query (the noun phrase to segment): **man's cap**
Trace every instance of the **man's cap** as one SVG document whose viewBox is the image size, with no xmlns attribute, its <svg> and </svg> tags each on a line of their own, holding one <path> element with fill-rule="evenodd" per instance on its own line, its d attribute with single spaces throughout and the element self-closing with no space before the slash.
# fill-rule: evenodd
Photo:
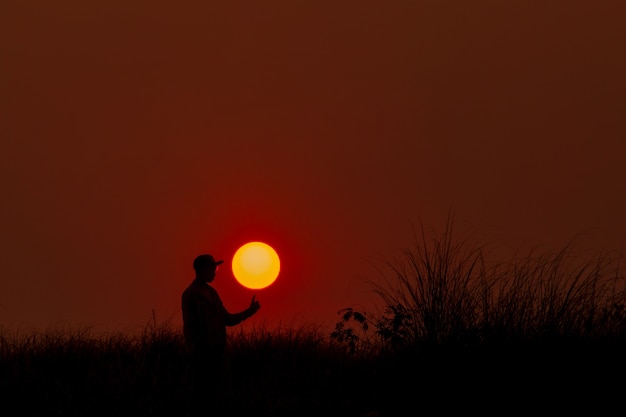
<svg viewBox="0 0 626 417">
<path fill-rule="evenodd" d="M 203 254 L 196 257 L 193 263 L 194 270 L 216 269 L 216 267 L 224 262 L 223 260 L 216 260 L 212 255 L 208 254 Z"/>
</svg>

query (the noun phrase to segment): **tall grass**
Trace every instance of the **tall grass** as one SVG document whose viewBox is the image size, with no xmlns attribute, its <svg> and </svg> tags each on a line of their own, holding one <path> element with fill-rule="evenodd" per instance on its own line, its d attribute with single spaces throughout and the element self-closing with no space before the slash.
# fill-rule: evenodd
<svg viewBox="0 0 626 417">
<path fill-rule="evenodd" d="M 405 250 L 401 259 L 375 265 L 380 274 L 377 280 L 370 280 L 373 289 L 382 301 L 383 310 L 368 314 L 376 329 L 374 334 L 381 348 L 394 350 L 402 348 L 456 346 L 484 346 L 488 344 L 599 340 L 626 341 L 626 289 L 624 277 L 620 270 L 621 256 L 611 256 L 607 253 L 601 253 L 585 258 L 576 253 L 574 241 L 570 241 L 562 248 L 537 254 L 533 252 L 506 262 L 491 264 L 486 260 L 482 247 L 455 240 L 453 234 L 453 222 L 449 219 L 442 235 L 434 234 L 429 238 L 423 228 L 417 233 L 414 247 Z"/>
<path fill-rule="evenodd" d="M 545 412 L 563 412 L 568 407 L 579 412 L 590 405 L 596 414 L 622 396 L 626 383 L 621 376 L 626 370 L 626 290 L 624 277 L 620 270 L 621 256 L 603 252 L 585 258 L 575 250 L 575 241 L 568 242 L 563 248 L 512 258 L 509 262 L 491 263 L 486 259 L 484 247 L 455 239 L 451 217 L 442 233 L 427 234 L 423 228 L 417 233 L 414 246 L 405 250 L 400 258 L 374 264 L 380 276 L 369 282 L 381 301 L 381 307 L 370 312 L 347 308 L 340 311 L 340 319 L 330 337 L 356 355 L 374 350 L 379 379 L 385 381 L 376 388 L 388 398 L 416 398 L 422 400 L 443 395 L 451 401 L 433 404 L 440 411 L 457 402 L 450 412 L 466 411 L 472 407 L 483 414 L 492 398 L 504 406 L 504 412 L 525 409 L 535 412 L 538 406 Z M 477 398 L 486 402 L 476 404 Z"/>
</svg>

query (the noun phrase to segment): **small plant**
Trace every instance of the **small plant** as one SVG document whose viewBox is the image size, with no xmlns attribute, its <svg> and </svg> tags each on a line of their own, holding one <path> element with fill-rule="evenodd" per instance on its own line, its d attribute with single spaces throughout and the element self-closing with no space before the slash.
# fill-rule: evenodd
<svg viewBox="0 0 626 417">
<path fill-rule="evenodd" d="M 385 306 L 384 315 L 376 322 L 377 334 L 381 339 L 384 345 L 390 348 L 394 351 L 401 349 L 410 343 L 411 337 L 411 329 L 413 325 L 414 316 L 403 304 L 397 304 Z"/>
<path fill-rule="evenodd" d="M 341 320 L 336 323 L 334 331 L 330 333 L 330 338 L 341 345 L 346 346 L 349 353 L 353 355 L 364 351 L 369 344 L 368 342 L 367 333 L 369 326 L 366 314 L 355 310 L 352 307 L 339 310 L 337 314 L 341 315 Z"/>
</svg>

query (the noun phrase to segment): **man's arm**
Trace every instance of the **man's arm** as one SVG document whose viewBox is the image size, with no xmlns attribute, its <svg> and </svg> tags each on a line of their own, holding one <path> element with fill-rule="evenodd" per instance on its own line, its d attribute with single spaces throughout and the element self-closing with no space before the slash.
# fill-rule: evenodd
<svg viewBox="0 0 626 417">
<path fill-rule="evenodd" d="M 233 326 L 239 324 L 253 315 L 259 310 L 260 306 L 259 302 L 258 302 L 253 295 L 250 306 L 246 309 L 238 313 L 228 313 L 226 310 L 225 319 L 225 324 L 228 326 Z"/>
</svg>

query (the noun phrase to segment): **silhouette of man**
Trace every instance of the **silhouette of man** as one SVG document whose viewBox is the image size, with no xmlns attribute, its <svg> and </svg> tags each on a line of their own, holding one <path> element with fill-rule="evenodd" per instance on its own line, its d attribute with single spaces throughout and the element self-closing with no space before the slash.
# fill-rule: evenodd
<svg viewBox="0 0 626 417">
<path fill-rule="evenodd" d="M 192 403 L 197 407 L 201 402 L 206 406 L 208 397 L 213 398 L 220 383 L 223 373 L 223 362 L 227 341 L 226 327 L 239 324 L 253 315 L 259 310 L 260 305 L 253 295 L 249 308 L 237 313 L 230 313 L 225 307 L 218 293 L 211 285 L 223 260 L 216 261 L 211 254 L 203 254 L 196 257 L 193 263 L 195 278 L 182 294 L 181 301 L 182 307 L 183 331 L 185 342 L 191 354 L 191 361 L 193 382 Z"/>
</svg>

